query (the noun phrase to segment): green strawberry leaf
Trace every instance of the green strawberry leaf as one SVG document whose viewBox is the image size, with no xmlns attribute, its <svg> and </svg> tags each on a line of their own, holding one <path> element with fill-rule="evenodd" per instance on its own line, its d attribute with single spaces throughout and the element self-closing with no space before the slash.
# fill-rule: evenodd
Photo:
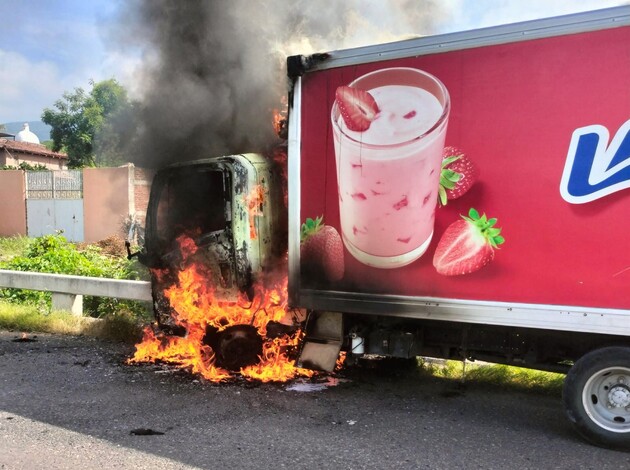
<svg viewBox="0 0 630 470">
<path fill-rule="evenodd" d="M 443 169 L 447 167 L 450 164 L 458 160 L 462 157 L 461 153 L 460 155 L 448 157 L 444 158 L 442 163 L 442 167 Z"/>
<path fill-rule="evenodd" d="M 443 169 L 440 177 L 452 182 L 457 182 L 461 179 L 462 175 L 459 173 L 449 169 L 445 169 L 444 171 Z"/>
<path fill-rule="evenodd" d="M 462 156 L 461 154 L 444 158 L 443 159 L 441 167 L 440 184 L 438 189 L 439 197 L 439 202 L 441 206 L 447 205 L 448 200 L 446 191 L 455 188 L 456 184 L 462 178 L 462 174 L 454 171 L 447 168 L 450 164 L 460 159 Z"/>
<path fill-rule="evenodd" d="M 323 220 L 323 216 L 320 216 L 315 219 L 307 218 L 301 227 L 300 237 L 301 243 L 305 240 L 311 235 L 319 231 L 323 226 L 322 222 Z"/>
<path fill-rule="evenodd" d="M 501 229 L 499 228 L 492 228 L 487 231 L 487 232 L 490 237 L 495 238 L 501 231 Z"/>
<path fill-rule="evenodd" d="M 485 213 L 480 216 L 478 211 L 472 207 L 468 212 L 468 217 L 462 215 L 462 218 L 472 224 L 494 249 L 505 242 L 505 238 L 500 235 L 502 229 L 494 226 L 499 219 L 493 218 L 488 219 Z"/>
<path fill-rule="evenodd" d="M 439 199 L 440 204 L 444 207 L 447 203 L 447 194 L 444 186 L 442 185 L 440 185 L 438 189 Z"/>
</svg>

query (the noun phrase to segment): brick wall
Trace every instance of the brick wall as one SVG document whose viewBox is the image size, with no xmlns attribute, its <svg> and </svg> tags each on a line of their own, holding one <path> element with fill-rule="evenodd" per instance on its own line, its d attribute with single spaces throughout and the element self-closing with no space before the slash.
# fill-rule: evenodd
<svg viewBox="0 0 630 470">
<path fill-rule="evenodd" d="M 134 202 L 135 216 L 137 221 L 143 226 L 145 225 L 146 216 L 146 212 L 148 205 L 152 180 L 155 173 L 155 170 L 134 167 L 133 180 Z"/>
</svg>

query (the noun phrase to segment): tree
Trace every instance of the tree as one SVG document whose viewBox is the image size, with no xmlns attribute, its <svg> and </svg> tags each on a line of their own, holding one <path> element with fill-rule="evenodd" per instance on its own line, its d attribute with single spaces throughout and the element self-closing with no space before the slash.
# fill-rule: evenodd
<svg viewBox="0 0 630 470">
<path fill-rule="evenodd" d="M 131 105 L 128 99 L 126 91 L 114 78 L 96 83 L 91 81 L 92 90 L 87 94 L 82 88 L 75 88 L 73 93 L 65 92 L 60 100 L 56 101 L 54 105 L 55 110 L 46 107 L 42 115 L 42 121 L 52 127 L 51 134 L 54 151 L 64 150 L 68 155 L 68 166 L 72 168 L 80 168 L 86 166 L 95 166 L 98 160 L 95 154 L 95 143 L 97 138 L 104 130 L 111 129 L 107 124 L 109 120 L 115 119 L 118 115 L 127 113 Z"/>
</svg>

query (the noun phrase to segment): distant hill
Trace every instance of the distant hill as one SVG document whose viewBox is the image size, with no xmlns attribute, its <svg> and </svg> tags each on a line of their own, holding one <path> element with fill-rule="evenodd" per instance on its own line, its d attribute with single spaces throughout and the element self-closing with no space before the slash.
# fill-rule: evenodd
<svg viewBox="0 0 630 470">
<path fill-rule="evenodd" d="M 39 138 L 40 142 L 51 140 L 50 134 L 52 127 L 40 121 L 20 121 L 18 122 L 11 122 L 3 124 L 6 130 L 2 132 L 9 133 L 14 135 L 21 131 L 25 122 L 28 122 L 29 126 L 29 130 L 35 134 Z"/>
</svg>

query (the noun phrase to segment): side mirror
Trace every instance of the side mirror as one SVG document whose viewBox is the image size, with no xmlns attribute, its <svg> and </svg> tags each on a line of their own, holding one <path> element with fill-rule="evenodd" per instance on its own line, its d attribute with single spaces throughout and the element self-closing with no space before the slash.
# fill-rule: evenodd
<svg viewBox="0 0 630 470">
<path fill-rule="evenodd" d="M 138 256 L 141 252 L 140 251 L 133 253 L 132 253 L 130 248 L 131 246 L 131 244 L 129 240 L 127 240 L 125 241 L 125 245 L 127 252 L 127 259 L 130 260 L 134 257 Z"/>
</svg>

